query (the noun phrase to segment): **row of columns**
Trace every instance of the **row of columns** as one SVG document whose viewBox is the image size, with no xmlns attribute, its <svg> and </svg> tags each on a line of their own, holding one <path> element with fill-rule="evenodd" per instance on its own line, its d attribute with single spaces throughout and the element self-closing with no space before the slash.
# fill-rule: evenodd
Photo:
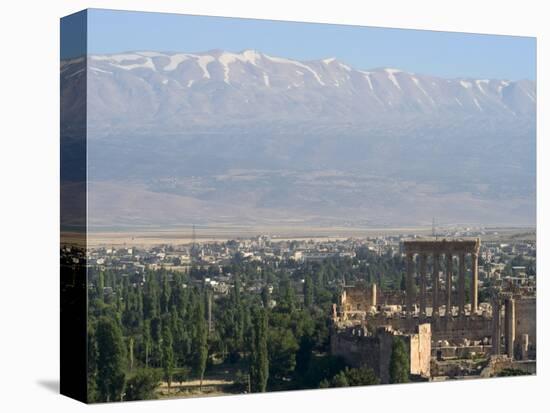
<svg viewBox="0 0 550 413">
<path fill-rule="evenodd" d="M 492 354 L 497 355 L 501 354 L 501 336 L 504 335 L 504 354 L 508 355 L 511 359 L 515 357 L 516 320 L 515 319 L 515 299 L 511 297 L 504 297 L 504 317 L 501 319 L 501 308 L 502 306 L 501 299 L 498 294 L 494 294 L 492 304 Z M 527 343 L 524 347 L 526 352 L 528 349 L 528 337 L 525 338 Z"/>
<path fill-rule="evenodd" d="M 445 303 L 446 307 L 446 317 L 452 317 L 452 286 L 453 264 L 453 254 L 449 253 L 444 254 L 433 252 L 433 259 L 432 286 L 432 317 L 436 318 L 439 317 L 439 308 L 440 288 L 439 283 L 440 261 L 441 255 L 446 257 L 445 275 L 446 285 Z M 414 269 L 414 253 L 407 253 L 406 296 L 407 313 L 411 318 L 414 298 L 414 281 L 413 277 Z M 420 312 L 421 317 L 426 316 L 426 271 L 428 254 L 424 253 L 419 253 L 419 279 L 420 292 L 419 296 Z M 464 315 L 465 309 L 466 253 L 459 253 L 458 294 L 458 299 L 459 315 Z M 478 253 L 470 253 L 472 258 L 472 266 L 470 288 L 470 300 L 472 312 L 478 311 Z"/>
</svg>

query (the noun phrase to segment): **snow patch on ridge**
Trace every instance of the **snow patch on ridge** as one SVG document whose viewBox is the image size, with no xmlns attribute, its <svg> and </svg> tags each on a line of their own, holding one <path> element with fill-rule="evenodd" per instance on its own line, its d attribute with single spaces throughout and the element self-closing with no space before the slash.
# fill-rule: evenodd
<svg viewBox="0 0 550 413">
<path fill-rule="evenodd" d="M 484 94 L 486 94 L 486 92 L 481 85 L 483 83 L 488 84 L 489 82 L 489 80 L 476 80 L 475 82 L 479 90 Z"/>
<path fill-rule="evenodd" d="M 92 60 L 103 61 L 114 61 L 118 63 L 119 63 L 126 60 L 136 60 L 141 59 L 144 57 L 143 56 L 136 54 L 116 54 L 114 55 L 96 55 L 90 56 L 91 61 Z"/>
<path fill-rule="evenodd" d="M 203 78 L 210 78 L 210 74 L 207 69 L 207 65 L 215 60 L 212 56 L 205 55 L 207 56 L 198 56 L 198 57 L 197 61 L 200 68 L 202 69 L 203 73 Z"/>
<path fill-rule="evenodd" d="M 329 64 L 335 61 L 336 59 L 335 57 L 332 57 L 324 59 L 321 61 L 325 64 Z"/>
<path fill-rule="evenodd" d="M 315 78 L 320 85 L 324 86 L 325 84 L 321 79 L 317 72 L 316 73 L 313 69 L 306 65 L 300 62 L 284 58 L 276 57 L 265 55 L 264 55 L 267 59 L 272 61 L 276 63 L 285 64 L 289 64 L 297 66 L 306 70 L 310 72 Z"/>
<path fill-rule="evenodd" d="M 210 79 L 210 74 L 207 69 L 207 65 L 215 60 L 212 56 L 206 55 L 184 54 L 175 54 L 170 56 L 170 63 L 163 68 L 164 71 L 172 71 L 176 69 L 183 62 L 191 59 L 195 60 L 198 65 L 201 69 L 203 73 L 203 78 Z"/>
<path fill-rule="evenodd" d="M 477 98 L 474 97 L 473 100 L 475 104 L 478 108 L 480 111 L 484 111 L 483 110 L 477 99 Z"/>
<path fill-rule="evenodd" d="M 349 66 L 345 64 L 340 62 L 339 65 L 340 67 L 349 72 L 353 71 L 351 70 L 353 69 Z"/>
<path fill-rule="evenodd" d="M 420 84 L 420 81 L 415 77 L 410 78 L 412 79 L 418 89 L 430 100 L 433 105 L 435 105 L 435 103 L 433 99 L 425 90 Z"/>
<path fill-rule="evenodd" d="M 143 52 L 139 52 L 138 54 L 142 56 L 149 57 L 166 57 L 166 55 L 165 54 L 153 51 L 145 51 Z"/>
<path fill-rule="evenodd" d="M 135 64 L 125 65 L 111 63 L 111 65 L 121 69 L 128 70 L 130 70 L 138 68 L 145 68 L 150 69 L 156 72 L 156 68 L 151 59 L 152 58 L 144 58 L 147 60 L 143 63 L 139 63 Z"/>
<path fill-rule="evenodd" d="M 383 70 L 387 73 L 388 77 L 396 87 L 400 90 L 401 90 L 401 87 L 398 82 L 396 76 L 395 78 L 395 73 L 399 73 L 402 71 L 401 70 L 389 68 L 387 68 Z"/>
<path fill-rule="evenodd" d="M 224 72 L 224 82 L 229 84 L 229 66 L 230 64 L 238 61 L 251 64 L 255 66 L 257 64 L 256 62 L 261 56 L 259 53 L 253 50 L 246 50 L 240 54 L 238 54 L 227 52 L 222 53 L 218 59 L 218 61 L 222 64 Z"/>
<path fill-rule="evenodd" d="M 498 86 L 497 87 L 497 92 L 502 95 L 502 91 L 505 87 L 509 86 L 510 82 L 508 81 L 503 80 L 501 81 L 500 81 Z"/>
<path fill-rule="evenodd" d="M 170 56 L 169 55 L 170 61 L 163 69 L 165 71 L 172 71 L 176 69 L 179 65 L 181 63 L 186 60 L 187 60 L 191 57 L 190 56 L 186 54 L 178 54 Z"/>
<path fill-rule="evenodd" d="M 371 73 L 371 72 L 360 71 L 363 75 L 367 81 L 372 92 L 373 91 L 374 91 L 373 85 L 370 77 Z"/>
<path fill-rule="evenodd" d="M 241 55 L 242 57 L 241 61 L 245 62 L 250 63 L 254 65 L 258 64 L 255 62 L 263 56 L 258 52 L 257 51 L 248 49 L 244 51 Z"/>
<path fill-rule="evenodd" d="M 151 58 L 138 54 L 117 54 L 113 55 L 96 55 L 90 56 L 90 60 L 101 61 L 105 61 L 112 66 L 125 70 L 131 70 L 137 68 L 147 68 L 156 71 L 156 67 L 153 63 Z M 125 61 L 129 61 L 144 60 L 146 61 L 144 63 L 120 64 Z"/>
</svg>

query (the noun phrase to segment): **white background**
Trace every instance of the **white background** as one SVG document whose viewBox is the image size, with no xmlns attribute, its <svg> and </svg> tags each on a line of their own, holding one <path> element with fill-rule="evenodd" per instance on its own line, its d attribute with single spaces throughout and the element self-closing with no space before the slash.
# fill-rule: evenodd
<svg viewBox="0 0 550 413">
<path fill-rule="evenodd" d="M 549 166 L 543 162 L 548 158 L 548 118 L 542 117 L 549 107 L 550 37 L 550 13 L 544 9 L 546 1 L 492 1 L 486 0 L 438 1 L 408 0 L 369 1 L 229 0 L 132 0 L 88 1 L 74 0 L 26 1 L 1 2 L 0 43 L 0 303 L 0 411 L 51 411 L 60 412 L 97 411 L 202 411 L 323 412 L 348 410 L 352 412 L 397 411 L 480 412 L 546 410 L 549 399 L 548 334 L 547 320 L 549 288 L 545 278 L 549 269 L 548 234 L 549 209 L 548 180 Z M 538 376 L 534 377 L 407 385 L 180 400 L 85 406 L 58 394 L 59 332 L 58 230 L 59 216 L 59 92 L 59 18 L 87 7 L 95 7 L 318 22 L 538 36 L 538 189 Z"/>
</svg>

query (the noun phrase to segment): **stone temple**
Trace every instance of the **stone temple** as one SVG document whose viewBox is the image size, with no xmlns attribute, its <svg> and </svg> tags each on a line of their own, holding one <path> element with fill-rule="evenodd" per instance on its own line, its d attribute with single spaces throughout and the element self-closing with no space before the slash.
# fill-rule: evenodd
<svg viewBox="0 0 550 413">
<path fill-rule="evenodd" d="M 388 372 L 393 338 L 398 336 L 406 343 L 409 353 L 411 377 L 421 380 L 437 380 L 441 378 L 494 375 L 504 368 L 512 368 L 534 373 L 536 364 L 536 302 L 534 294 L 503 287 L 493 289 L 487 302 L 479 302 L 478 260 L 480 249 L 480 238 L 441 239 L 430 238 L 405 240 L 402 244 L 402 253 L 406 259 L 405 291 L 383 291 L 374 284 L 361 284 L 344 287 L 338 302 L 333 305 L 331 332 L 331 353 L 343 357 L 351 366 L 370 366 L 385 384 L 389 379 Z M 487 361 L 483 364 L 474 361 L 480 359 Z"/>
</svg>

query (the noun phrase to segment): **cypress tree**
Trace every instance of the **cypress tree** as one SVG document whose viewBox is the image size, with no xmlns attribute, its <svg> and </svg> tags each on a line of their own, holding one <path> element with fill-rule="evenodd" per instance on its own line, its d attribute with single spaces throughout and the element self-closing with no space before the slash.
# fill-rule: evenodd
<svg viewBox="0 0 550 413">
<path fill-rule="evenodd" d="M 160 301 L 161 312 L 164 314 L 168 312 L 169 311 L 169 307 L 171 295 L 171 289 L 168 276 L 167 274 L 162 274 L 162 288 L 161 292 Z"/>
<path fill-rule="evenodd" d="M 205 319 L 203 300 L 197 300 L 197 304 L 195 310 L 194 324 L 195 328 L 195 333 L 194 337 L 193 350 L 195 353 L 195 369 L 200 378 L 200 383 L 199 390 L 202 390 L 202 384 L 206 367 L 208 354 L 207 331 Z"/>
<path fill-rule="evenodd" d="M 409 358 L 406 346 L 404 342 L 400 337 L 394 336 L 393 340 L 392 349 L 392 353 L 390 361 L 390 383 L 407 383 L 409 380 Z"/>
<path fill-rule="evenodd" d="M 102 301 L 104 301 L 104 296 L 105 278 L 104 273 L 103 271 L 99 271 L 98 277 L 97 288 L 97 292 L 98 298 Z"/>
<path fill-rule="evenodd" d="M 149 360 L 152 342 L 151 335 L 151 328 L 149 320 L 145 320 L 142 327 L 142 337 L 143 353 L 144 351 L 143 358 L 146 367 L 149 367 Z"/>
<path fill-rule="evenodd" d="M 165 322 L 162 328 L 162 342 L 161 346 L 162 350 L 161 354 L 162 358 L 162 365 L 164 377 L 168 384 L 168 391 L 170 391 L 172 381 L 174 366 L 173 338 L 170 328 L 169 324 Z"/>
<path fill-rule="evenodd" d="M 96 333 L 97 343 L 97 386 L 100 401 L 119 401 L 121 400 L 125 382 L 125 369 L 126 361 L 125 346 L 121 330 L 116 322 L 106 317 L 102 317 L 98 322 Z"/>
<path fill-rule="evenodd" d="M 267 388 L 267 383 L 269 375 L 269 363 L 267 343 L 267 330 L 268 326 L 267 319 L 267 313 L 265 309 L 258 309 L 254 317 L 253 340 L 253 344 L 251 356 L 250 370 L 251 390 L 254 392 L 265 392 Z"/>
<path fill-rule="evenodd" d="M 312 278 L 309 275 L 305 277 L 304 284 L 303 292 L 304 296 L 304 305 L 306 308 L 310 308 L 313 304 L 314 300 L 314 287 Z"/>
</svg>

